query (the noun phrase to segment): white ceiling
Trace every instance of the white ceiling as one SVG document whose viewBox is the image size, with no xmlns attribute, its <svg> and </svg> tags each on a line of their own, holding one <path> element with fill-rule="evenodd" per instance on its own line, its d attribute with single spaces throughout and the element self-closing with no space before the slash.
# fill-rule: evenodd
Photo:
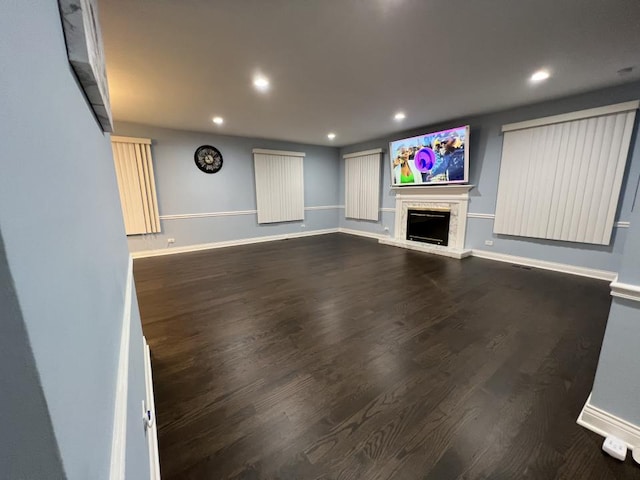
<svg viewBox="0 0 640 480">
<path fill-rule="evenodd" d="M 492 111 L 640 78 L 640 0 L 475 0 L 99 0 L 114 119 L 166 127 L 323 144 L 345 145 L 396 131 L 471 114 Z M 271 79 L 272 88 L 263 95 L 252 88 L 252 75 L 259 70 Z M 551 79 L 533 87 L 527 78 L 542 66 L 552 72 Z M 400 109 L 408 116 L 400 125 L 391 118 Z M 631 75 L 621 77 L 616 71 L 634 65 Z M 215 114 L 225 118 L 221 128 L 210 121 Z M 326 138 L 330 130 L 338 136 L 332 143 Z"/>
</svg>

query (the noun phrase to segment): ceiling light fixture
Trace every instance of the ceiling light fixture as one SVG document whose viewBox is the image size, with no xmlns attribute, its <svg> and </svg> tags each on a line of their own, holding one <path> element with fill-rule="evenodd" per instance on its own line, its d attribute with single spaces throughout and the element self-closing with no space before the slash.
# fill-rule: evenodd
<svg viewBox="0 0 640 480">
<path fill-rule="evenodd" d="M 405 119 L 406 117 L 405 113 L 403 112 L 399 112 L 394 115 L 394 119 L 397 121 L 401 121 Z"/>
<path fill-rule="evenodd" d="M 334 140 L 336 138 L 336 134 L 334 133 L 329 133 L 327 136 L 329 140 Z"/>
<path fill-rule="evenodd" d="M 222 117 L 216 116 L 217 117 L 213 117 L 213 123 L 217 124 L 218 125 L 222 125 L 224 123 L 224 119 Z"/>
<path fill-rule="evenodd" d="M 546 80 L 550 77 L 550 73 L 546 70 L 539 70 L 532 74 L 530 78 L 531 82 L 536 82 L 534 83 L 540 82 Z"/>
<path fill-rule="evenodd" d="M 263 92 L 268 90 L 270 86 L 270 84 L 269 79 L 262 75 L 256 75 L 253 80 L 253 84 L 256 89 Z"/>
</svg>

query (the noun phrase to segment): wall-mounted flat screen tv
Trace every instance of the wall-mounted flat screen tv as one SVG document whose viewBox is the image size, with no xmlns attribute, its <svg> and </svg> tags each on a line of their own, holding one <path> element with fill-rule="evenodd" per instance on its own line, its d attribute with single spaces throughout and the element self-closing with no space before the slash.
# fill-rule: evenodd
<svg viewBox="0 0 640 480">
<path fill-rule="evenodd" d="M 438 185 L 445 184 L 468 183 L 468 157 L 469 125 L 398 140 L 390 143 L 391 182 L 393 187 Z"/>
</svg>

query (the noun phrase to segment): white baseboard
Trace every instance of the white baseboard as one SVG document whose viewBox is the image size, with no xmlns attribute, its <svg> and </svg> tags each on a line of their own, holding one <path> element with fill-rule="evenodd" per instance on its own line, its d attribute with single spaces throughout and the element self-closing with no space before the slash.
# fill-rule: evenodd
<svg viewBox="0 0 640 480">
<path fill-rule="evenodd" d="M 554 262 L 539 260 L 531 258 L 510 255 L 482 250 L 472 249 L 472 256 L 503 262 L 559 272 L 610 281 L 614 280 L 616 276 L 616 272 L 607 271 Z"/>
<path fill-rule="evenodd" d="M 458 249 L 438 246 L 425 243 L 421 243 L 405 240 L 401 240 L 389 238 L 380 238 L 379 243 L 398 247 L 408 249 L 439 255 L 457 259 L 465 258 L 471 254 L 471 249 Z"/>
<path fill-rule="evenodd" d="M 181 247 L 174 247 L 162 249 L 139 251 L 131 254 L 134 259 L 176 254 L 185 253 L 236 246 L 243 245 L 267 242 L 296 238 L 334 233 L 337 233 L 339 229 L 334 228 L 329 229 L 315 230 L 303 232 L 275 235 L 256 237 L 234 240 L 192 245 Z"/>
<path fill-rule="evenodd" d="M 143 337 L 145 375 L 146 391 L 146 406 L 152 413 L 153 423 L 147 430 L 147 436 L 149 452 L 150 468 L 150 480 L 161 480 L 160 472 L 159 453 L 157 435 L 157 427 L 152 371 L 150 349 L 145 337 Z"/>
<path fill-rule="evenodd" d="M 183 247 L 176 247 L 161 249 L 132 252 L 131 257 L 135 259 L 192 252 L 243 245 L 320 235 L 340 232 L 347 234 L 380 240 L 385 244 L 392 244 L 388 235 L 346 228 L 342 227 L 294 233 L 257 237 L 234 240 L 192 245 Z M 449 256 L 453 258 L 463 258 L 470 255 L 482 258 L 565 273 L 611 281 L 615 280 L 616 276 L 615 272 L 541 260 L 475 249 L 471 250 L 464 249 L 459 251 L 452 252 Z M 418 246 L 413 249 L 427 252 L 434 253 L 429 247 Z"/>
<path fill-rule="evenodd" d="M 111 458 L 110 465 L 110 480 L 125 480 L 125 464 L 127 429 L 127 410 L 129 370 L 130 331 L 133 285 L 133 259 L 129 256 L 128 268 L 125 293 L 120 341 L 115 403 L 113 425 Z"/>
<path fill-rule="evenodd" d="M 640 447 L 640 427 L 624 420 L 591 404 L 591 396 L 590 394 L 577 420 L 578 424 L 604 437 L 610 436 L 614 436 L 622 440 L 627 444 L 627 448 L 632 449 L 636 447 Z"/>
<path fill-rule="evenodd" d="M 340 228 L 337 230 L 341 233 L 369 238 L 378 239 L 387 238 L 387 235 L 364 231 L 346 228 Z"/>
<path fill-rule="evenodd" d="M 611 295 L 619 298 L 623 298 L 629 300 L 640 301 L 640 285 L 637 285 L 619 282 L 617 275 L 616 278 L 612 281 L 610 285 L 611 291 Z"/>
</svg>

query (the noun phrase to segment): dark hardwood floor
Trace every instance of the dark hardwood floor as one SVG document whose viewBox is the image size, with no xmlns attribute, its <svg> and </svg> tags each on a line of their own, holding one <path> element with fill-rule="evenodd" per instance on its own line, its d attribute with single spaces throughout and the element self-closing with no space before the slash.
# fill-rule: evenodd
<svg viewBox="0 0 640 480">
<path fill-rule="evenodd" d="M 609 289 L 605 282 L 473 258 L 460 261 L 376 244 L 371 240 L 339 234 L 136 260 L 135 277 L 145 334 L 152 349 L 162 479 L 532 479 L 632 479 L 640 475 L 630 459 L 622 464 L 600 452 L 602 439 L 574 423 L 591 389 L 610 302 Z"/>
</svg>

